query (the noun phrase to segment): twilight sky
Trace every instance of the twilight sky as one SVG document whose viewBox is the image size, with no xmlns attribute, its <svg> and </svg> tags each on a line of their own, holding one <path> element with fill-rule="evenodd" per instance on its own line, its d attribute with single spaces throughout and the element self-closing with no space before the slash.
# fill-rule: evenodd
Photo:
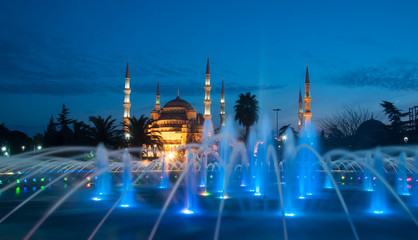
<svg viewBox="0 0 418 240">
<path fill-rule="evenodd" d="M 122 121 L 124 80 L 127 56 L 130 63 L 132 116 L 148 115 L 154 106 L 157 79 L 160 79 L 161 105 L 175 98 L 179 87 L 180 97 L 190 102 L 198 112 L 203 113 L 204 86 L 206 58 L 210 53 L 212 113 L 215 126 L 219 125 L 220 84 L 223 75 L 225 82 L 227 117 L 233 115 L 233 107 L 239 93 L 250 91 L 259 99 L 262 113 L 275 122 L 274 108 L 280 108 L 279 125 L 296 124 L 299 85 L 303 87 L 306 64 L 308 60 L 311 85 L 313 123 L 318 122 L 323 116 L 330 115 L 344 106 L 359 105 L 377 112 L 382 111 L 379 105 L 382 100 L 393 101 L 402 111 L 418 104 L 418 1 L 355 1 L 242 1 L 116 1 L 0 1 L 0 122 L 10 129 L 24 131 L 30 136 L 44 131 L 51 115 L 57 116 L 64 103 L 71 111 L 70 117 L 85 121 L 92 115 L 112 116 Z"/>
</svg>

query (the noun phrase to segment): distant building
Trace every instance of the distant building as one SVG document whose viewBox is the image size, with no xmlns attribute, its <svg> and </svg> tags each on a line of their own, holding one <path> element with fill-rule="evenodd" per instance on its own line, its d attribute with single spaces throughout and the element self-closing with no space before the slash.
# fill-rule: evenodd
<svg viewBox="0 0 418 240">
<path fill-rule="evenodd" d="M 407 126 L 407 130 L 412 131 L 416 131 L 418 128 L 417 129 L 418 123 L 418 106 L 415 106 L 411 108 L 410 107 L 408 112 L 409 120 L 406 126 Z"/>
<path fill-rule="evenodd" d="M 406 143 L 414 144 L 418 143 L 418 106 L 414 106 L 414 107 L 409 108 L 408 115 L 409 118 L 407 122 L 406 123 L 405 130 L 406 130 L 405 134 L 403 138 L 403 141 Z"/>
</svg>

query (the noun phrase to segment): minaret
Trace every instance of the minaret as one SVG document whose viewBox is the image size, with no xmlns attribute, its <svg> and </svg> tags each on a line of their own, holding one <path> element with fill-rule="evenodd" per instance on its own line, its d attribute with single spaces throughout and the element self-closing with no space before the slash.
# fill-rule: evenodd
<svg viewBox="0 0 418 240">
<path fill-rule="evenodd" d="M 299 133 L 301 132 L 303 125 L 303 105 L 301 93 L 301 89 L 299 89 L 299 108 L 297 116 L 298 114 L 298 127 Z"/>
<path fill-rule="evenodd" d="M 125 87 L 124 89 L 125 97 L 123 105 L 124 107 L 124 112 L 123 121 L 125 125 L 124 128 L 125 132 L 128 132 L 129 128 L 128 125 L 129 127 L 130 119 L 129 121 L 130 115 L 130 109 L 131 105 L 130 100 L 130 95 L 131 91 L 130 84 L 129 63 L 127 60 L 127 62 L 126 74 L 125 79 Z"/>
<path fill-rule="evenodd" d="M 161 107 L 160 102 L 160 96 L 159 85 L 159 81 L 158 79 L 157 85 L 156 100 L 155 106 L 155 110 L 158 111 L 160 110 L 160 105 Z"/>
<path fill-rule="evenodd" d="M 157 83 L 156 99 L 155 106 L 154 110 L 151 111 L 150 118 L 152 120 L 157 120 L 159 118 L 160 114 L 160 106 L 161 108 L 160 102 L 160 98 L 159 83 L 159 79 Z"/>
<path fill-rule="evenodd" d="M 310 108 L 311 99 L 310 92 L 310 85 L 308 69 L 308 62 L 306 68 L 305 87 L 305 95 L 304 99 L 305 105 L 305 111 L 303 114 L 304 120 L 305 118 L 305 122 L 304 124 L 306 128 L 309 124 L 310 126 L 312 114 Z"/>
<path fill-rule="evenodd" d="M 220 105 L 221 109 L 220 114 L 220 125 L 221 127 L 225 126 L 225 106 L 226 102 L 225 104 L 224 87 L 224 80 L 222 77 L 222 85 L 221 96 Z"/>
<path fill-rule="evenodd" d="M 210 110 L 211 101 L 210 96 L 211 85 L 210 84 L 210 78 L 209 59 L 209 55 L 208 53 L 206 72 L 206 79 L 204 87 L 205 93 L 204 103 L 205 107 L 204 118 L 205 119 L 209 118 L 210 120 L 212 118 Z"/>
</svg>

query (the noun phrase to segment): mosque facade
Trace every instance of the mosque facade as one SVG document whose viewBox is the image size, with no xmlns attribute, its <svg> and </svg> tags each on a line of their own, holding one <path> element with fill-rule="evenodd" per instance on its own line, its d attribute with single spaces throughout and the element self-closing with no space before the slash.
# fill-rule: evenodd
<svg viewBox="0 0 418 240">
<path fill-rule="evenodd" d="M 160 90 L 159 81 L 157 84 L 156 99 L 154 108 L 150 114 L 150 120 L 149 131 L 159 135 L 163 138 L 164 151 L 170 151 L 188 143 L 195 143 L 200 142 L 203 132 L 203 127 L 205 119 L 211 119 L 211 105 L 212 101 L 210 97 L 211 85 L 210 78 L 209 55 L 207 61 L 205 82 L 204 86 L 205 96 L 203 101 L 205 108 L 204 114 L 197 113 L 194 107 L 188 102 L 180 97 L 179 90 L 176 98 L 168 102 L 162 107 L 160 101 Z M 125 95 L 124 105 L 124 118 L 123 118 L 125 125 L 129 124 L 130 112 L 130 93 L 131 91 L 130 86 L 129 63 L 127 67 L 125 79 L 125 87 L 124 91 Z M 220 116 L 221 122 L 221 126 L 225 126 L 225 103 L 223 82 L 222 78 L 222 85 L 221 100 L 220 104 L 221 108 Z"/>
</svg>

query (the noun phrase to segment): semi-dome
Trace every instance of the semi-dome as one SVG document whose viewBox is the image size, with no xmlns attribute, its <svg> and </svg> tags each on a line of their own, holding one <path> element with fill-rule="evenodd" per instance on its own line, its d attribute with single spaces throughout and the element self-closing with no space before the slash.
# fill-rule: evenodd
<svg viewBox="0 0 418 240">
<path fill-rule="evenodd" d="M 165 104 L 163 108 L 179 107 L 189 109 L 193 109 L 192 105 L 186 101 L 182 99 L 180 99 L 180 97 L 175 98 L 177 99 L 172 100 Z"/>
<path fill-rule="evenodd" d="M 360 125 L 357 130 L 357 134 L 363 135 L 366 134 L 370 135 L 371 134 L 373 135 L 383 133 L 381 132 L 385 132 L 386 128 L 386 125 L 380 121 L 374 119 L 370 119 L 370 120 L 365 121 L 361 124 Z"/>
<path fill-rule="evenodd" d="M 387 126 L 380 121 L 373 119 L 365 121 L 358 127 L 357 132 L 355 137 L 356 145 L 355 145 L 357 149 L 368 149 L 373 148 L 377 146 L 381 146 L 386 145 L 388 141 Z"/>
</svg>

